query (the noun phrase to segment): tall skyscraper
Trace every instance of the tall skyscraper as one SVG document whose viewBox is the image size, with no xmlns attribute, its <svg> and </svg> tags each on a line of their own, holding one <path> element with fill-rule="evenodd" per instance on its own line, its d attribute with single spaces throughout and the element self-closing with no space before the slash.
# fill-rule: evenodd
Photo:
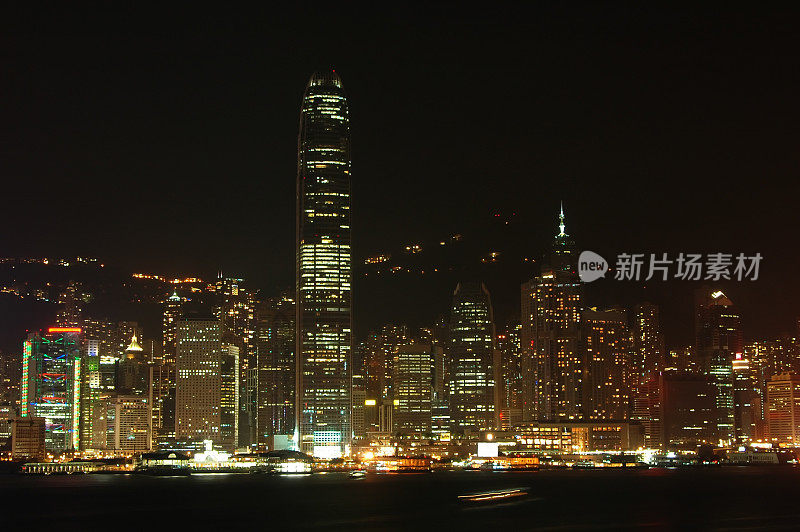
<svg viewBox="0 0 800 532">
<path fill-rule="evenodd" d="M 748 360 L 740 353 L 736 353 L 732 366 L 734 389 L 734 411 L 735 417 L 734 421 L 736 442 L 746 443 L 756 438 L 758 426 L 763 422 L 759 381 Z"/>
<path fill-rule="evenodd" d="M 496 353 L 495 338 L 495 329 L 490 295 L 485 285 L 479 282 L 458 283 L 453 296 L 450 325 L 450 381 L 449 394 L 451 418 L 454 429 L 459 432 L 471 429 L 485 430 L 495 428 L 497 424 L 496 414 L 495 377 L 494 365 Z"/>
<path fill-rule="evenodd" d="M 701 371 L 709 377 L 716 390 L 717 434 L 720 442 L 732 442 L 735 435 L 735 416 L 733 362 L 737 353 L 742 353 L 743 347 L 740 318 L 731 301 L 723 292 L 705 287 L 697 290 L 695 294 L 695 307 L 696 355 Z"/>
<path fill-rule="evenodd" d="M 612 419 L 616 420 L 629 419 L 631 412 L 630 360 L 631 350 L 631 337 L 627 322 L 627 314 L 624 310 L 612 309 L 601 311 L 592 308 L 582 312 L 582 346 L 586 353 L 588 374 L 585 378 L 586 410 L 588 417 L 595 419 Z"/>
<path fill-rule="evenodd" d="M 221 355 L 220 374 L 221 383 L 220 398 L 221 443 L 228 449 L 234 450 L 239 447 L 239 428 L 240 380 L 240 351 L 239 346 L 223 342 Z"/>
<path fill-rule="evenodd" d="M 239 400 L 236 406 L 238 418 L 235 423 L 238 433 L 236 439 L 244 445 L 255 443 L 256 435 L 256 399 L 257 391 L 250 377 L 255 369 L 256 361 L 255 316 L 255 297 L 252 291 L 245 288 L 243 279 L 225 277 L 220 273 L 214 288 L 216 298 L 215 314 L 221 321 L 223 342 L 237 347 L 239 354 L 238 377 Z"/>
<path fill-rule="evenodd" d="M 296 314 L 294 298 L 287 292 L 280 296 L 260 303 L 257 307 L 256 316 L 257 321 L 256 330 L 256 370 L 257 394 L 256 401 L 257 411 L 256 422 L 257 444 L 264 444 L 269 437 L 277 435 L 293 435 L 295 428 L 295 373 L 296 369 L 295 352 L 295 324 Z"/>
<path fill-rule="evenodd" d="M 66 327 L 52 327 L 45 333 L 30 333 L 23 346 L 23 363 L 21 389 L 21 416 L 41 417 L 45 419 L 45 443 L 47 451 L 58 452 L 80 449 L 80 417 L 81 361 L 80 328 Z"/>
<path fill-rule="evenodd" d="M 548 259 L 542 267 L 540 275 L 522 285 L 522 339 L 525 392 L 523 417 L 528 420 L 559 420 L 580 419 L 586 417 L 587 411 L 584 376 L 586 372 L 586 359 L 580 348 L 580 333 L 582 290 L 575 265 L 576 261 L 574 242 L 565 230 L 565 219 L 562 207 L 559 217 L 559 232 L 556 236 Z"/>
<path fill-rule="evenodd" d="M 82 343 L 81 386 L 80 419 L 80 449 L 84 450 L 102 447 L 96 443 L 95 432 L 96 428 L 95 423 L 96 417 L 100 415 L 100 370 L 99 361 L 100 341 L 95 339 L 84 339 Z"/>
<path fill-rule="evenodd" d="M 661 375 L 657 375 L 641 383 L 637 387 L 636 394 L 633 401 L 632 420 L 640 422 L 643 426 L 644 432 L 645 447 L 650 448 L 660 448 L 663 444 L 663 430 L 661 400 Z"/>
<path fill-rule="evenodd" d="M 106 448 L 130 452 L 139 452 L 149 450 L 151 446 L 151 438 L 150 434 L 152 418 L 150 405 L 146 396 L 114 394 L 108 397 L 105 402 Z"/>
<path fill-rule="evenodd" d="M 501 361 L 499 367 L 499 377 L 496 384 L 499 400 L 500 410 L 499 414 L 500 428 L 508 428 L 515 423 L 522 421 L 523 389 L 522 352 L 520 341 L 521 326 L 519 324 L 510 325 L 497 336 L 497 346 L 501 356 Z"/>
<path fill-rule="evenodd" d="M 156 442 L 167 441 L 175 437 L 175 363 L 162 363 L 150 366 L 150 378 L 152 393 L 152 406 L 153 424 L 152 436 Z"/>
<path fill-rule="evenodd" d="M 221 398 L 222 382 L 221 373 L 222 351 L 220 322 L 212 318 L 190 318 L 186 317 L 176 322 L 176 362 L 177 368 L 176 391 L 176 420 L 175 437 L 197 440 L 212 440 L 216 443 L 222 443 L 221 422 Z"/>
<path fill-rule="evenodd" d="M 397 347 L 393 363 L 394 403 L 395 409 L 393 417 L 395 432 L 412 435 L 423 435 L 431 432 L 432 414 L 432 402 L 434 395 L 434 385 L 436 378 L 436 360 L 442 356 L 442 349 L 425 343 L 414 343 Z"/>
<path fill-rule="evenodd" d="M 633 373 L 635 380 L 634 385 L 658 375 L 656 373 L 664 368 L 665 360 L 665 349 L 663 335 L 661 331 L 658 306 L 651 303 L 646 302 L 635 306 L 634 312 L 634 322 L 633 327 L 634 337 L 634 357 L 632 361 Z"/>
<path fill-rule="evenodd" d="M 181 314 L 184 301 L 176 291 L 163 302 L 163 329 L 162 334 L 163 350 L 165 362 L 174 364 L 175 346 L 175 325 Z"/>
<path fill-rule="evenodd" d="M 796 445 L 800 442 L 800 376 L 787 372 L 772 377 L 766 384 L 766 411 L 768 435 L 770 441 L 775 444 Z"/>
<path fill-rule="evenodd" d="M 333 70 L 313 74 L 303 97 L 298 143 L 297 206 L 296 241 L 297 258 L 296 281 L 297 307 L 297 397 L 298 443 L 300 450 L 321 457 L 338 457 L 348 453 L 352 434 L 350 423 L 350 389 L 352 333 L 352 316 L 351 293 L 352 272 L 350 211 L 351 169 L 349 110 L 341 79 Z"/>
<path fill-rule="evenodd" d="M 187 299 L 180 297 L 175 290 L 163 303 L 162 342 L 162 352 L 160 357 L 153 357 L 150 379 L 152 386 L 152 401 L 153 423 L 152 437 L 157 441 L 168 441 L 175 437 L 175 392 L 176 376 L 175 372 L 176 340 L 176 324 L 184 311 L 184 305 Z"/>
</svg>

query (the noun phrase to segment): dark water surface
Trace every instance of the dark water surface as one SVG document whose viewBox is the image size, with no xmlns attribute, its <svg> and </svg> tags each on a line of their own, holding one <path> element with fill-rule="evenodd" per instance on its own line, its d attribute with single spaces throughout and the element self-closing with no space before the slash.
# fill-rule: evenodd
<svg viewBox="0 0 800 532">
<path fill-rule="evenodd" d="M 206 474 L 187 477 L 151 477 L 131 475 L 29 476 L 0 476 L 0 530 L 41 530 L 131 530 L 269 530 L 305 528 L 368 529 L 511 530 L 614 530 L 645 527 L 656 530 L 785 530 L 800 529 L 800 468 L 776 466 L 633 470 L 555 470 L 521 473 L 459 472 L 395 475 L 372 475 L 354 480 L 342 473 L 288 476 Z M 528 496 L 477 504 L 460 501 L 458 495 L 510 488 L 528 488 Z"/>
</svg>

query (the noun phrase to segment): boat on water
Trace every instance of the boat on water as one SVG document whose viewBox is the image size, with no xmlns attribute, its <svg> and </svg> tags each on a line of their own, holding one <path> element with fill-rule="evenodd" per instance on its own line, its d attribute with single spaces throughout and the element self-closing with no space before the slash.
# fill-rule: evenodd
<svg viewBox="0 0 800 532">
<path fill-rule="evenodd" d="M 375 471 L 379 473 L 431 473 L 431 459 L 428 457 L 387 457 L 374 461 Z"/>
<path fill-rule="evenodd" d="M 471 503 L 496 502 L 508 499 L 527 496 L 528 492 L 527 488 L 513 488 L 509 489 L 483 492 L 479 493 L 460 495 L 458 497 L 461 502 Z"/>
<path fill-rule="evenodd" d="M 367 471 L 362 469 L 358 469 L 350 472 L 349 475 L 350 478 L 363 478 L 367 475 Z"/>
<path fill-rule="evenodd" d="M 539 460 L 535 457 L 510 457 L 502 456 L 490 459 L 478 464 L 478 469 L 484 471 L 506 472 L 511 471 L 517 472 L 522 471 L 538 471 L 539 467 Z"/>
</svg>

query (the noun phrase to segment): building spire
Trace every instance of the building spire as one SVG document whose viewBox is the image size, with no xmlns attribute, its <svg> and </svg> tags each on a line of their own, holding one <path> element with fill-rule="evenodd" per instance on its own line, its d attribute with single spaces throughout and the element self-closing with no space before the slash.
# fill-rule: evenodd
<svg viewBox="0 0 800 532">
<path fill-rule="evenodd" d="M 143 350 L 139 344 L 135 333 L 134 331 L 130 344 L 126 350 L 126 352 L 130 352 L 133 351 L 138 352 L 143 351 Z"/>
<path fill-rule="evenodd" d="M 563 201 L 561 201 L 559 219 L 559 227 L 560 231 L 558 236 L 567 236 L 565 232 L 565 221 L 564 223 L 565 217 L 563 207 Z"/>
</svg>

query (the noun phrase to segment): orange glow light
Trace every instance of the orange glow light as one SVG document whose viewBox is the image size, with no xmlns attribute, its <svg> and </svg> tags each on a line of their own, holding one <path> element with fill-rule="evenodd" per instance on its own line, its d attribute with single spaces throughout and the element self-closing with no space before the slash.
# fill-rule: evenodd
<svg viewBox="0 0 800 532">
<path fill-rule="evenodd" d="M 73 328 L 65 327 L 52 327 L 48 329 L 48 333 L 59 333 L 70 332 L 81 333 L 83 329 L 75 327 Z"/>
</svg>

